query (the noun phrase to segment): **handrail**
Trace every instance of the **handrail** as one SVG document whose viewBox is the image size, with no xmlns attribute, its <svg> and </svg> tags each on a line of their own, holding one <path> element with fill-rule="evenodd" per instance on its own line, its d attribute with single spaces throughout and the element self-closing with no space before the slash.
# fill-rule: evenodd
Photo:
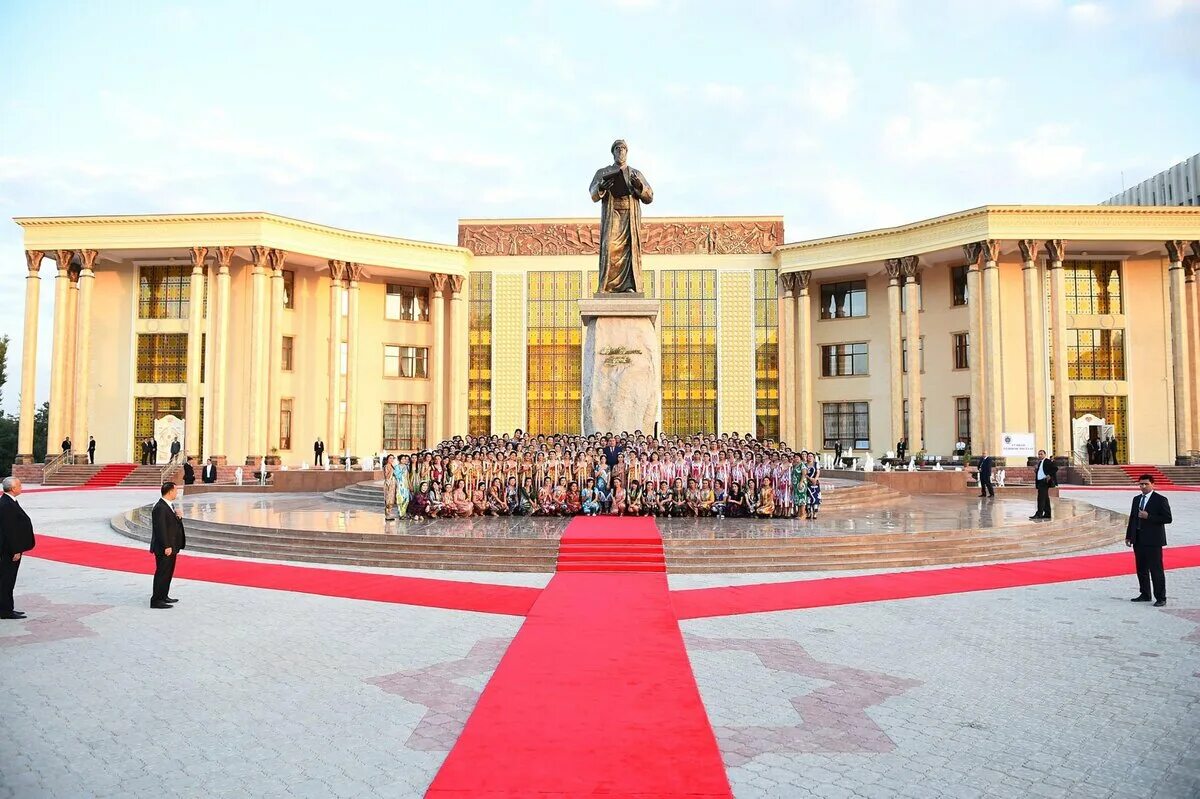
<svg viewBox="0 0 1200 799">
<path fill-rule="evenodd" d="M 63 465 L 66 465 L 67 460 L 71 455 L 71 451 L 67 450 L 46 460 L 43 467 L 42 479 L 42 483 L 45 484 L 47 478 L 59 471 Z"/>
</svg>

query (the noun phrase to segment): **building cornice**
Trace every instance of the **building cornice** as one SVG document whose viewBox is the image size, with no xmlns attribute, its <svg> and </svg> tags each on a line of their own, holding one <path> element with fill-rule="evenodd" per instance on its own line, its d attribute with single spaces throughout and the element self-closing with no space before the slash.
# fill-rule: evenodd
<svg viewBox="0 0 1200 799">
<path fill-rule="evenodd" d="M 1098 241 L 1163 241 L 1171 238 L 1190 240 L 1200 237 L 1200 208 L 1165 206 L 1081 206 L 989 205 L 898 226 L 785 244 L 776 248 L 775 255 L 781 272 L 826 268 L 867 263 L 955 248 L 981 240 L 1056 239 Z"/>
<path fill-rule="evenodd" d="M 25 249 L 144 249 L 189 248 L 193 246 L 262 246 L 327 259 L 349 261 L 371 265 L 465 274 L 471 257 L 471 252 L 458 246 L 398 238 L 341 229 L 263 212 L 44 217 L 18 217 L 13 220 L 23 229 Z"/>
</svg>

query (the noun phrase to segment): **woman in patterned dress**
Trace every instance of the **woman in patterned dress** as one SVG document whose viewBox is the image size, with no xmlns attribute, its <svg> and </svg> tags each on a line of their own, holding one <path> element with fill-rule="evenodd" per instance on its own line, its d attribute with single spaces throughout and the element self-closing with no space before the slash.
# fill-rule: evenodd
<svg viewBox="0 0 1200 799">
<path fill-rule="evenodd" d="M 409 455 L 405 454 L 400 456 L 393 469 L 396 480 L 397 498 L 397 514 L 399 518 L 404 518 L 409 512 L 408 508 L 412 497 L 412 478 Z"/>
<path fill-rule="evenodd" d="M 394 455 L 388 454 L 384 460 L 383 467 L 384 509 L 385 521 L 396 521 L 397 489 L 396 475 L 394 468 Z"/>
<path fill-rule="evenodd" d="M 808 513 L 806 518 L 815 519 L 819 511 L 821 501 L 820 468 L 815 458 L 815 454 L 810 452 L 806 469 L 808 481 Z"/>
<path fill-rule="evenodd" d="M 794 456 L 791 464 L 793 503 L 793 517 L 797 518 L 803 513 L 807 519 L 808 511 L 808 487 L 807 472 L 804 462 L 804 453 L 799 453 Z"/>
</svg>

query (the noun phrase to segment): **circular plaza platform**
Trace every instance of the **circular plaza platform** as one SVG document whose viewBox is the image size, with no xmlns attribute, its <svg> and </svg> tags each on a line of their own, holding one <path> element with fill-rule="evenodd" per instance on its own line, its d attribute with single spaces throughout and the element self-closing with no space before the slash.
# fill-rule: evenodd
<svg viewBox="0 0 1200 799">
<path fill-rule="evenodd" d="M 876 484 L 827 479 L 818 519 L 657 519 L 669 573 L 815 571 L 941 565 L 1036 557 L 1086 551 L 1122 540 L 1125 521 L 1116 514 L 1080 501 L 1057 499 L 1053 521 L 1029 521 L 1035 507 L 1032 496 L 999 497 L 993 501 L 960 494 L 908 495 Z M 493 517 L 387 522 L 382 515 L 382 483 L 366 482 L 325 494 L 206 494 L 181 500 L 181 509 L 187 522 L 188 550 L 267 559 L 374 567 L 530 572 L 554 572 L 558 563 L 560 538 L 571 518 Z M 110 521 L 114 530 L 133 539 L 150 541 L 150 505 L 118 515 Z"/>
</svg>

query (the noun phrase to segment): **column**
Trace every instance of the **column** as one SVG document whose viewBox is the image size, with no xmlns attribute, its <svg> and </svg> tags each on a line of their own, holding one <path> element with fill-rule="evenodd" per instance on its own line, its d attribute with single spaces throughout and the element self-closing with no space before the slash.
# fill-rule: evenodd
<svg viewBox="0 0 1200 799">
<path fill-rule="evenodd" d="M 780 440 L 798 448 L 799 440 L 796 430 L 796 397 L 792 388 L 795 384 L 795 367 L 798 345 L 795 335 L 795 278 L 793 273 L 778 274 L 778 287 L 779 297 L 777 309 L 779 412 Z"/>
<path fill-rule="evenodd" d="M 811 303 L 809 297 L 809 288 L 811 272 L 807 271 L 795 272 L 796 305 L 795 330 L 799 346 L 797 351 L 796 368 L 796 408 L 799 415 L 797 430 L 800 437 L 798 442 L 801 448 L 818 449 L 822 442 L 818 437 L 814 437 L 813 424 L 812 392 L 813 386 L 811 340 Z"/>
<path fill-rule="evenodd" d="M 445 364 L 448 371 L 447 392 L 450 407 L 446 411 L 449 422 L 447 436 L 466 436 L 468 423 L 467 408 L 467 380 L 468 372 L 467 317 L 465 297 L 465 280 L 463 276 L 451 275 L 448 279 L 451 292 L 449 300 L 447 360 Z"/>
<path fill-rule="evenodd" d="M 359 282 L 363 271 L 361 265 L 356 263 L 347 263 L 347 274 L 349 281 L 348 313 L 346 334 L 347 348 L 346 403 L 347 407 L 345 424 L 346 448 L 353 454 L 357 453 L 362 454 L 362 445 L 358 438 L 358 428 L 357 421 L 360 411 L 357 394 L 357 385 L 361 378 L 359 374 L 359 342 L 360 334 L 359 307 L 360 299 Z M 377 447 L 381 442 L 376 442 Z"/>
<path fill-rule="evenodd" d="M 342 454 L 343 429 L 339 429 L 339 423 L 341 395 L 341 362 L 340 354 L 341 332 L 341 297 L 342 285 L 346 272 L 346 265 L 345 261 L 329 260 L 331 278 L 330 291 L 330 300 L 328 370 L 329 377 L 327 419 L 328 435 L 326 439 L 327 457 Z"/>
<path fill-rule="evenodd" d="M 1052 367 L 1051 376 L 1055 409 L 1053 422 L 1054 428 L 1053 455 L 1070 457 L 1072 452 L 1070 401 L 1068 391 L 1067 346 L 1065 294 L 1065 280 L 1062 263 L 1065 252 L 1065 242 L 1061 240 L 1048 240 L 1045 244 L 1047 250 L 1050 285 L 1051 319 L 1051 347 Z"/>
<path fill-rule="evenodd" d="M 1189 344 L 1186 317 L 1186 302 L 1184 298 L 1183 251 L 1185 241 L 1166 241 L 1166 246 L 1170 263 L 1168 272 L 1173 375 L 1175 414 L 1176 464 L 1190 463 L 1191 441 L 1191 385 L 1188 379 L 1189 357 Z"/>
<path fill-rule="evenodd" d="M 445 314 L 444 292 L 448 282 L 448 276 L 444 274 L 432 274 L 430 278 L 433 289 L 429 315 L 433 336 L 433 341 L 429 361 L 429 378 L 432 391 L 428 411 L 427 429 L 428 435 L 427 448 L 432 448 L 444 438 L 445 372 L 442 364 L 446 361 L 444 320 Z"/>
<path fill-rule="evenodd" d="M 67 312 L 65 340 L 64 389 L 62 413 L 62 436 L 73 436 L 74 431 L 76 380 L 76 354 L 78 330 L 78 318 L 77 313 L 78 305 L 80 269 L 77 263 L 72 263 L 68 270 Z M 74 447 L 78 451 L 78 444 Z"/>
<path fill-rule="evenodd" d="M 81 266 L 78 283 L 79 291 L 76 325 L 75 382 L 73 424 L 71 428 L 74 453 L 86 453 L 89 430 L 88 412 L 90 387 L 90 353 L 92 297 L 94 289 L 94 274 L 93 267 L 98 251 L 85 249 L 79 251 Z"/>
<path fill-rule="evenodd" d="M 201 422 L 200 418 L 202 373 L 203 350 L 204 292 L 204 268 L 208 251 L 207 247 L 195 246 L 190 249 L 192 268 L 190 277 L 186 376 L 184 456 L 201 457 Z"/>
<path fill-rule="evenodd" d="M 57 263 L 55 287 L 54 317 L 52 339 L 52 359 L 48 429 L 47 457 L 59 452 L 59 444 L 65 436 L 65 421 L 66 391 L 67 334 L 69 330 L 69 315 L 68 296 L 70 279 L 69 268 L 73 253 L 69 250 L 59 250 L 53 255 Z"/>
<path fill-rule="evenodd" d="M 981 315 L 982 284 L 979 263 L 982 247 L 976 242 L 963 246 L 967 270 L 968 356 L 971 390 L 969 419 L 972 454 L 981 454 L 987 445 L 983 423 L 985 417 L 986 401 L 984 390 L 983 352 Z"/>
<path fill-rule="evenodd" d="M 1044 447 L 1048 436 L 1046 409 L 1048 405 L 1043 316 L 1042 311 L 1042 292 L 1036 263 L 1039 247 L 1038 241 L 1031 239 L 1018 241 L 1023 263 L 1023 279 L 1026 335 L 1026 360 L 1028 411 L 1028 431 L 1033 433 L 1038 447 Z"/>
<path fill-rule="evenodd" d="M 269 321 L 265 304 L 267 296 L 267 273 L 269 266 L 269 248 L 254 245 L 251 249 L 252 268 L 251 277 L 251 291 L 250 372 L 248 406 L 248 431 L 245 441 L 245 465 L 257 466 L 261 457 L 265 454 L 265 425 L 264 412 L 266 388 L 264 381 L 266 370 L 266 350 Z M 189 408 L 186 412 L 190 415 L 194 412 Z"/>
<path fill-rule="evenodd" d="M 1005 423 L 1002 396 L 1002 381 L 1003 377 L 1000 350 L 1000 324 L 998 267 L 999 243 L 996 239 L 981 241 L 983 304 L 983 350 L 985 364 L 984 377 L 987 414 L 983 425 L 986 447 L 989 453 L 998 458 L 1001 435 Z"/>
<path fill-rule="evenodd" d="M 1195 387 L 1200 379 L 1200 365 L 1196 364 L 1196 359 L 1200 353 L 1200 319 L 1196 305 L 1196 282 L 1195 278 L 1196 256 L 1183 256 L 1183 297 L 1187 302 L 1188 324 L 1188 381 Z M 1200 452 L 1200 391 L 1192 391 L 1192 406 L 1189 410 L 1192 415 L 1192 452 Z"/>
<path fill-rule="evenodd" d="M 280 415 L 282 368 L 282 322 L 284 299 L 284 270 L 286 255 L 284 251 L 273 249 L 269 252 L 268 260 L 271 271 L 269 302 L 269 322 L 270 328 L 268 358 L 268 386 L 266 410 L 266 422 L 267 436 L 265 452 L 277 451 L 280 439 Z M 278 459 L 274 456 L 272 462 Z"/>
<path fill-rule="evenodd" d="M 919 271 L 919 260 L 917 256 L 905 256 L 901 261 L 901 269 L 905 278 L 905 302 L 907 311 L 905 315 L 907 347 L 907 379 L 909 410 L 908 440 L 910 451 L 916 453 L 924 450 L 924 442 L 921 433 L 921 400 L 922 394 L 920 360 L 920 334 L 919 315 L 920 299 L 917 278 Z"/>
<path fill-rule="evenodd" d="M 903 407 L 904 395 L 901 342 L 903 337 L 901 319 L 901 260 L 897 258 L 885 260 L 885 268 L 889 278 L 888 289 L 888 337 L 889 359 L 888 363 L 889 377 L 889 414 L 891 428 L 889 446 L 885 449 L 890 449 L 904 437 Z"/>
<path fill-rule="evenodd" d="M 21 383 L 17 455 L 16 464 L 34 464 L 33 444 L 36 409 L 36 364 L 40 287 L 40 269 L 44 255 L 43 251 L 28 250 L 26 254 L 27 264 Z"/>
<path fill-rule="evenodd" d="M 215 248 L 218 267 L 216 282 L 216 328 L 210 324 L 210 329 L 215 329 L 214 360 L 208 371 L 213 384 L 213 407 L 208 411 L 212 416 L 212 440 L 208 447 L 209 453 L 215 453 L 214 460 L 221 465 L 225 465 L 229 449 L 226 433 L 226 420 L 229 379 L 227 374 L 230 327 L 230 271 L 234 247 L 223 246 Z"/>
</svg>

